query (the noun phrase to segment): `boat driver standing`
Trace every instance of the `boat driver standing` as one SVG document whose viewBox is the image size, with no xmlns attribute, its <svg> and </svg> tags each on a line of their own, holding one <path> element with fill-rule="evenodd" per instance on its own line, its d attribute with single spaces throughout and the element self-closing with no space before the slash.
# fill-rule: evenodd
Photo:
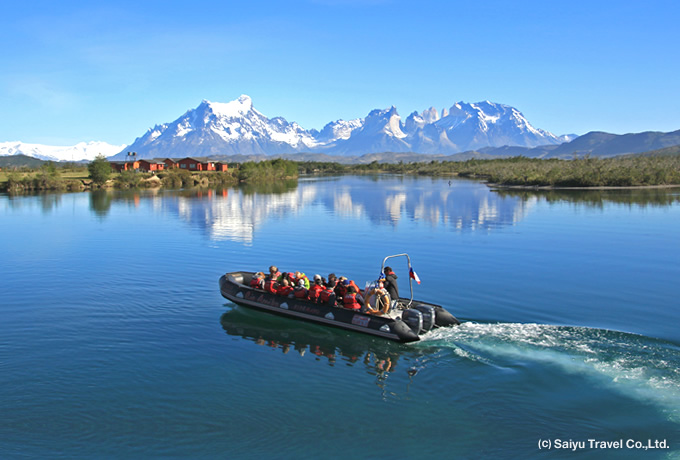
<svg viewBox="0 0 680 460">
<path fill-rule="evenodd" d="M 385 277 L 383 283 L 384 287 L 387 291 L 390 297 L 392 305 L 391 306 L 393 310 L 396 306 L 397 302 L 399 298 L 399 294 L 397 280 L 397 276 L 394 272 L 391 267 L 387 266 L 384 269 Z"/>
</svg>

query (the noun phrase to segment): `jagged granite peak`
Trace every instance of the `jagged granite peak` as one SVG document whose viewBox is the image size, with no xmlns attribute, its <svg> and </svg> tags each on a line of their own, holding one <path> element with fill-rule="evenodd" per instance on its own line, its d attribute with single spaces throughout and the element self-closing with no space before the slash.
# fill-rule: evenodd
<svg viewBox="0 0 680 460">
<path fill-rule="evenodd" d="M 377 109 L 371 111 L 365 119 L 362 130 L 369 132 L 382 133 L 393 136 L 400 139 L 406 137 L 406 135 L 401 128 L 401 118 L 398 113 L 396 107 L 394 105 L 388 109 L 381 110 Z"/>
<path fill-rule="evenodd" d="M 360 118 L 347 121 L 341 119 L 336 121 L 330 122 L 325 125 L 320 132 L 316 133 L 315 138 L 319 143 L 330 143 L 342 139 L 349 139 L 354 131 L 362 126 L 364 122 L 364 118 Z"/>
<path fill-rule="evenodd" d="M 446 132 L 448 139 L 464 150 L 469 150 L 491 146 L 514 145 L 532 147 L 540 145 L 557 144 L 563 142 L 560 138 L 546 131 L 535 128 L 528 122 L 521 112 L 510 106 L 486 101 L 475 103 L 458 102 L 449 109 L 447 115 L 434 122 L 437 133 Z"/>
<path fill-rule="evenodd" d="M 349 138 L 336 142 L 327 153 L 344 154 L 352 155 L 358 153 L 362 154 L 383 152 L 387 151 L 396 152 L 405 152 L 410 151 L 411 147 L 404 139 L 408 135 L 401 130 L 401 119 L 395 107 L 393 106 L 387 109 L 376 109 L 371 111 L 364 120 L 363 124 L 361 127 L 354 130 Z"/>
<path fill-rule="evenodd" d="M 422 119 L 427 123 L 432 123 L 437 121 L 440 117 L 438 111 L 434 107 L 430 107 L 430 108 L 423 111 L 421 115 Z M 443 113 L 442 116 L 444 116 Z"/>
<path fill-rule="evenodd" d="M 414 111 L 407 117 L 404 123 L 404 127 L 403 131 L 409 134 L 416 132 L 418 129 L 422 129 L 427 123 L 424 117 L 416 111 Z"/>
</svg>

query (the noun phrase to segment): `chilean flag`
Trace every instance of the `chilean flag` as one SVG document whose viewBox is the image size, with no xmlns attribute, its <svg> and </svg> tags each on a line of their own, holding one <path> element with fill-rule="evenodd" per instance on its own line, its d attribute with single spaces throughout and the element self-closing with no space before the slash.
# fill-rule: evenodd
<svg viewBox="0 0 680 460">
<path fill-rule="evenodd" d="M 420 279 L 416 273 L 411 267 L 409 270 L 409 277 L 413 279 L 419 284 L 421 283 Z"/>
</svg>

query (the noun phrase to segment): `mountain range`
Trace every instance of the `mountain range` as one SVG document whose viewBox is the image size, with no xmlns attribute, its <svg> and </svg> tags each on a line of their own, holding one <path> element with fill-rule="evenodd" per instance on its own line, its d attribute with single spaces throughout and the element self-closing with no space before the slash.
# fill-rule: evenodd
<svg viewBox="0 0 680 460">
<path fill-rule="evenodd" d="M 39 144 L 30 144 L 16 141 L 14 142 L 0 142 L 0 156 L 27 155 L 25 156 L 51 161 L 91 161 L 99 154 L 106 156 L 111 156 L 124 149 L 125 145 L 113 145 L 103 142 L 82 142 L 72 146 L 54 146 Z"/>
<path fill-rule="evenodd" d="M 139 158 L 193 156 L 272 155 L 313 152 L 334 155 L 360 155 L 388 151 L 451 154 L 479 148 L 512 145 L 527 147 L 560 144 L 576 136 L 559 136 L 533 127 L 519 111 L 512 107 L 487 101 L 473 104 L 460 102 L 440 112 L 433 108 L 410 114 L 403 123 L 395 107 L 372 110 L 366 117 L 347 121 L 339 120 L 327 124 L 320 130 L 306 130 L 294 122 L 289 122 L 282 117 L 268 118 L 255 109 L 249 96 L 243 95 L 236 100 L 226 103 L 203 101 L 194 109 L 189 110 L 173 122 L 155 126 L 114 157 L 122 160 L 128 150 L 137 152 Z"/>
<path fill-rule="evenodd" d="M 23 155 L 53 161 L 69 161 L 92 160 L 98 153 L 113 159 L 124 159 L 130 151 L 136 152 L 138 158 L 168 157 L 229 157 L 231 161 L 257 160 L 267 156 L 280 156 L 291 159 L 348 162 L 389 161 L 420 161 L 427 159 L 465 160 L 471 158 L 495 158 L 521 155 L 534 158 L 570 158 L 587 155 L 604 157 L 661 150 L 680 145 L 680 132 L 648 132 L 619 135 L 600 132 L 590 132 L 582 136 L 568 135 L 558 136 L 532 126 L 520 111 L 510 106 L 487 101 L 476 103 L 460 102 L 440 111 L 432 107 L 421 112 L 413 112 L 403 122 L 395 107 L 371 110 L 364 118 L 332 121 L 319 130 L 308 130 L 281 117 L 269 118 L 255 109 L 250 97 L 243 95 L 236 100 L 226 103 L 204 101 L 172 122 L 154 126 L 128 146 L 112 145 L 102 142 L 80 143 L 69 148 L 17 142 L 0 142 L 0 156 Z"/>
</svg>

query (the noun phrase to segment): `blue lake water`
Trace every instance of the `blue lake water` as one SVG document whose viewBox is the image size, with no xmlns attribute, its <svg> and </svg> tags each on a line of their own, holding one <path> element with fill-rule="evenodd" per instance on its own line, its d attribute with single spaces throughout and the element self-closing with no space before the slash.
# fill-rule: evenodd
<svg viewBox="0 0 680 460">
<path fill-rule="evenodd" d="M 539 458 L 679 458 L 680 449 L 680 190 L 593 192 L 497 192 L 476 181 L 422 178 L 349 176 L 305 179 L 258 188 L 217 191 L 156 191 L 0 196 L 0 458 Z M 465 322 L 458 328 L 437 330 L 409 346 L 235 307 L 220 296 L 217 280 L 227 270 L 262 270 L 275 263 L 283 270 L 345 274 L 361 285 L 377 276 L 384 256 L 407 251 L 422 282 L 414 288 L 416 298 L 441 304 Z M 589 440 L 624 443 L 621 448 L 592 449 Z M 407 272 L 395 261 L 401 291 L 408 291 Z"/>
</svg>

